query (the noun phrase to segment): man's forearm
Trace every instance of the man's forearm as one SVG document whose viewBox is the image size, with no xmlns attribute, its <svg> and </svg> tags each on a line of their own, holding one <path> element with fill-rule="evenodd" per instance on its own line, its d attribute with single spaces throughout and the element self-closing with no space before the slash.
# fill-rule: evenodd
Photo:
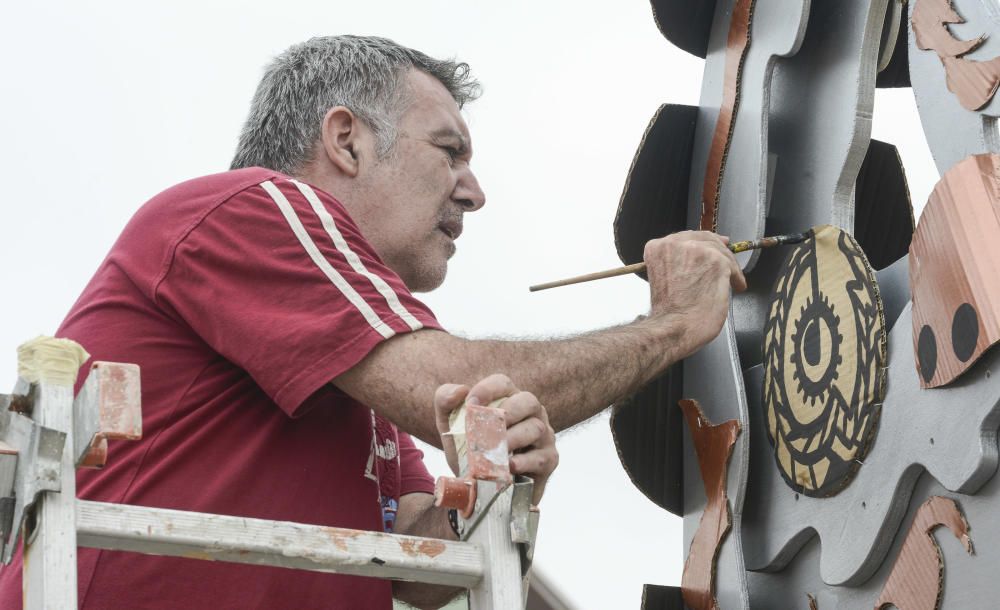
<svg viewBox="0 0 1000 610">
<path fill-rule="evenodd" d="M 680 338 L 669 336 L 662 324 L 641 321 L 628 325 L 605 329 L 563 339 L 540 341 L 469 341 L 463 348 L 469 357 L 463 371 L 469 380 L 493 371 L 507 374 L 517 386 L 535 394 L 546 407 L 552 428 L 563 430 L 591 417 L 616 401 L 634 392 L 679 358 Z M 461 363 L 454 364 L 462 370 Z"/>
<path fill-rule="evenodd" d="M 336 380 L 337 385 L 359 400 L 381 411 L 404 429 L 435 445 L 440 445 L 430 409 L 434 390 L 442 383 L 473 383 L 492 373 L 504 373 L 521 389 L 534 393 L 547 408 L 551 425 L 557 430 L 565 429 L 594 415 L 613 402 L 635 391 L 677 360 L 686 356 L 689 349 L 684 343 L 682 322 L 659 317 L 563 339 L 531 341 L 511 340 L 466 340 L 436 331 L 420 331 L 395 338 L 378 347 L 360 363 Z"/>
</svg>

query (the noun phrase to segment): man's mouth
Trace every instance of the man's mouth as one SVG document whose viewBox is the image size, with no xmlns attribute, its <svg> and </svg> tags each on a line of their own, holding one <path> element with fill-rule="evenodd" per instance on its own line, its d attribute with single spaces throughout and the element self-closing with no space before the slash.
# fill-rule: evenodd
<svg viewBox="0 0 1000 610">
<path fill-rule="evenodd" d="M 462 233 L 463 229 L 461 221 L 445 221 L 438 225 L 439 230 L 441 231 L 452 240 L 456 240 Z"/>
</svg>

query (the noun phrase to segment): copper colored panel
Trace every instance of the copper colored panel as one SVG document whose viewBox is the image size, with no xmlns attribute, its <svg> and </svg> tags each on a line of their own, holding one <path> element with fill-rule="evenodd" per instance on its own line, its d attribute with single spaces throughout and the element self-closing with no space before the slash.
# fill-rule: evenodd
<svg viewBox="0 0 1000 610">
<path fill-rule="evenodd" d="M 964 56 L 979 47 L 985 39 L 984 34 L 972 40 L 960 40 L 954 37 L 946 25 L 965 23 L 964 19 L 955 11 L 950 0 L 917 0 L 913 10 L 912 25 L 918 49 L 935 51 L 944 65 L 948 89 L 957 96 L 963 108 L 973 111 L 983 108 L 994 96 L 1000 83 L 1000 56 L 983 62 L 964 58 Z"/>
<path fill-rule="evenodd" d="M 702 199 L 703 210 L 700 225 L 702 230 L 716 231 L 718 225 L 717 216 L 721 184 L 740 100 L 740 91 L 743 65 L 750 43 L 750 31 L 755 0 L 736 0 L 733 9 L 728 36 L 726 53 L 723 96 L 709 154 L 704 181 Z"/>
<path fill-rule="evenodd" d="M 763 402 L 769 439 L 774 451 L 775 462 L 786 483 L 797 492 L 820 498 L 834 495 L 849 484 L 875 439 L 881 406 L 885 392 L 886 338 L 883 308 L 875 277 L 861 248 L 850 235 L 832 226 L 816 227 L 814 238 L 792 249 L 785 261 L 774 285 L 765 326 L 763 349 L 765 371 Z"/>
<path fill-rule="evenodd" d="M 913 300 L 913 337 L 918 373 L 923 387 L 936 387 L 949 383 L 970 367 L 986 350 L 1000 339 L 1000 233 L 1000 156 L 992 154 L 970 156 L 950 169 L 937 184 L 922 213 L 910 250 L 910 277 Z"/>
<path fill-rule="evenodd" d="M 697 456 L 706 494 L 706 505 L 691 544 L 682 575 L 682 593 L 685 604 L 692 610 L 711 610 L 719 608 L 714 597 L 715 564 L 719 549 L 731 526 L 730 509 L 726 492 L 727 468 L 733 447 L 740 432 L 740 425 L 735 419 L 714 425 L 707 419 L 696 401 L 685 399 L 679 403 L 687 421 Z"/>
<path fill-rule="evenodd" d="M 948 527 L 957 539 L 961 541 L 969 554 L 973 554 L 972 542 L 968 533 L 969 527 L 957 503 L 949 498 L 935 496 L 930 498 L 919 508 L 891 572 L 876 603 L 875 610 L 880 610 L 890 605 L 903 610 L 937 610 L 940 606 L 944 573 L 943 557 L 932 532 L 941 525 Z"/>
</svg>

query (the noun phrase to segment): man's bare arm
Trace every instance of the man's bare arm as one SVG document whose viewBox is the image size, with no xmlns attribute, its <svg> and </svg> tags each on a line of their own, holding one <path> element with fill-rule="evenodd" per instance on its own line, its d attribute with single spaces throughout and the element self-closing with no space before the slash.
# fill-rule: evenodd
<svg viewBox="0 0 1000 610">
<path fill-rule="evenodd" d="M 620 397 L 632 392 L 682 355 L 665 346 L 679 345 L 679 339 L 671 337 L 654 322 L 644 321 L 632 325 L 609 329 L 567 339 L 538 341 L 466 340 L 440 331 L 424 330 L 397 337 L 382 344 L 351 370 L 337 378 L 336 385 L 364 404 L 372 405 L 402 428 L 435 445 L 439 443 L 430 406 L 435 388 L 446 382 L 470 385 L 492 373 L 506 374 L 516 385 L 535 394 L 548 410 L 551 425 L 557 430 L 565 429 L 594 415 Z"/>
<path fill-rule="evenodd" d="M 685 233 L 650 242 L 646 250 L 652 305 L 649 318 L 630 324 L 565 339 L 534 341 L 467 340 L 438 331 L 424 330 L 390 339 L 372 351 L 362 361 L 333 381 L 338 387 L 424 441 L 440 446 L 431 406 L 434 390 L 443 383 L 471 384 L 492 373 L 505 373 L 518 387 L 535 394 L 546 407 L 551 425 L 560 431 L 596 414 L 608 405 L 642 387 L 672 363 L 682 359 L 716 336 L 727 318 L 730 288 L 741 290 L 746 284 L 733 256 L 718 237 L 708 233 Z"/>
</svg>

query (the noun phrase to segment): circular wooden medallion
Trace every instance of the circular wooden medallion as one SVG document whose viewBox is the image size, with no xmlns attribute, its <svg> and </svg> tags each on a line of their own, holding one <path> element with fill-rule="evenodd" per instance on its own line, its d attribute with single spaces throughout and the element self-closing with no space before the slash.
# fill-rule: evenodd
<svg viewBox="0 0 1000 610">
<path fill-rule="evenodd" d="M 768 432 L 778 466 L 786 482 L 799 493 L 817 497 L 830 497 L 848 485 L 875 437 L 885 383 L 886 339 L 883 309 L 874 275 L 859 245 L 850 235 L 834 227 L 824 226 L 815 229 L 815 237 L 796 247 L 786 260 L 774 287 L 765 328 L 763 349 L 765 370 L 764 399 Z"/>
</svg>

